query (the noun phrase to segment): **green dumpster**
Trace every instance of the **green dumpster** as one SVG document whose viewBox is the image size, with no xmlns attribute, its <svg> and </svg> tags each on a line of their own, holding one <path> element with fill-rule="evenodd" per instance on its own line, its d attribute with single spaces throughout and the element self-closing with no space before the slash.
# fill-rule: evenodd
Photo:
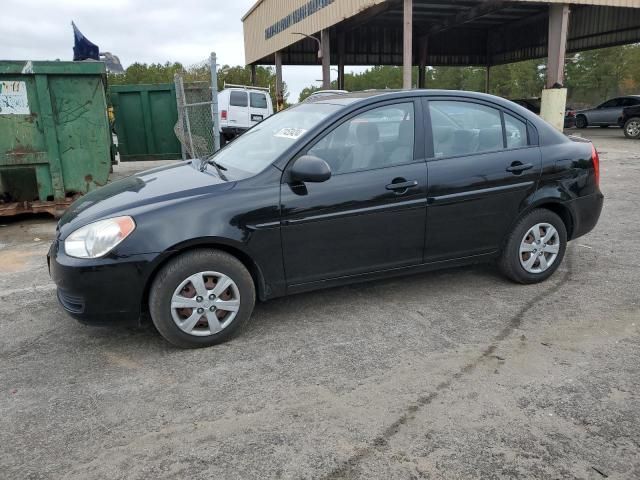
<svg viewBox="0 0 640 480">
<path fill-rule="evenodd" d="M 121 161 L 164 160 L 181 159 L 181 146 L 174 132 L 174 127 L 178 119 L 175 89 L 174 83 L 149 85 L 145 84 L 125 85 L 110 85 L 109 90 L 111 102 L 114 108 L 115 118 L 115 128 L 118 140 L 118 150 Z"/>
<path fill-rule="evenodd" d="M 106 111 L 105 88 L 105 68 L 103 62 L 15 61 L 0 61 L 0 216 L 29 212 L 48 212 L 57 216 L 78 196 L 106 184 L 110 172 L 112 139 Z"/>
</svg>

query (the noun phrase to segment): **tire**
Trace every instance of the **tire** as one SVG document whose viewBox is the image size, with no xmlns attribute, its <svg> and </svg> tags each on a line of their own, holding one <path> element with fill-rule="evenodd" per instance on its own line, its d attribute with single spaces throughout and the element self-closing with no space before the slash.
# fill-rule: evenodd
<svg viewBox="0 0 640 480">
<path fill-rule="evenodd" d="M 499 270 L 508 278 L 516 283 L 529 284 L 541 282 L 547 279 L 557 270 L 563 259 L 566 250 L 567 240 L 567 229 L 561 218 L 556 214 L 546 209 L 537 209 L 530 212 L 518 221 L 506 239 L 498 263 Z M 535 244 L 535 239 L 531 232 L 534 227 L 542 225 L 551 225 L 557 234 L 547 244 Z M 542 259 L 536 260 L 528 271 L 523 264 L 535 256 L 536 252 L 520 251 L 527 242 L 526 249 L 544 247 L 544 262 L 550 261 L 548 267 L 540 272 L 542 265 Z M 552 232 L 551 228 L 538 228 L 540 235 L 540 240 L 544 240 L 543 234 Z M 552 251 L 557 244 L 557 252 L 554 257 Z"/>
<path fill-rule="evenodd" d="M 580 115 L 576 117 L 576 128 L 580 129 L 584 129 L 588 127 L 588 123 L 587 119 L 584 115 Z"/>
<path fill-rule="evenodd" d="M 220 146 L 221 148 L 225 146 L 227 144 L 227 140 L 225 135 L 221 133 L 220 136 Z"/>
<path fill-rule="evenodd" d="M 632 139 L 636 139 L 640 138 L 640 117 L 633 117 L 625 122 L 624 129 L 624 133 L 626 137 Z"/>
<path fill-rule="evenodd" d="M 207 347 L 227 341 L 240 331 L 250 318 L 255 304 L 255 285 L 249 272 L 237 258 L 225 252 L 212 249 L 203 249 L 187 252 L 172 260 L 158 272 L 152 283 L 149 298 L 149 308 L 153 323 L 161 335 L 172 344 L 182 348 L 196 348 Z M 177 302 L 195 308 L 171 308 Z M 216 293 L 218 287 L 226 289 Z M 198 289 L 190 279 L 199 285 Z M 198 295 L 205 291 L 209 294 Z M 214 291 L 217 295 L 210 296 Z"/>
</svg>

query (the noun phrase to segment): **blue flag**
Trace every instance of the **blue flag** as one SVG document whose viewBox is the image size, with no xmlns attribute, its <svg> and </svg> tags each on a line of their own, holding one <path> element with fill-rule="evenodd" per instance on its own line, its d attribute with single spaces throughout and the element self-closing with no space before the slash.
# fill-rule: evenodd
<svg viewBox="0 0 640 480">
<path fill-rule="evenodd" d="M 99 60 L 99 47 L 90 41 L 79 31 L 74 22 L 72 22 L 72 25 L 74 33 L 74 45 L 73 50 L 74 54 L 73 61 L 80 61 L 88 59 Z"/>
</svg>

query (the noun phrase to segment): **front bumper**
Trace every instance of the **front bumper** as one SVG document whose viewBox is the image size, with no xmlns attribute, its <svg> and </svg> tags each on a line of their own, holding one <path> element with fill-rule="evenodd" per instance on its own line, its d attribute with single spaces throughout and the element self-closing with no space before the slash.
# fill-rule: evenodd
<svg viewBox="0 0 640 480">
<path fill-rule="evenodd" d="M 55 239 L 48 254 L 48 260 L 50 276 L 57 286 L 57 296 L 61 305 L 69 315 L 84 323 L 103 324 L 119 322 L 136 323 L 141 316 L 146 286 L 159 254 L 147 254 L 120 256 L 112 254 L 100 259 L 79 259 L 67 256 L 64 252 L 61 242 Z"/>
</svg>

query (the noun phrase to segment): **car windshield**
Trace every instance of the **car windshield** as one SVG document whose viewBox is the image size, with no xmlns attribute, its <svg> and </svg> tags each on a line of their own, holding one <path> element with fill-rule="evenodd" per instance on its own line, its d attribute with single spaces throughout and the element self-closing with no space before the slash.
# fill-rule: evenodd
<svg viewBox="0 0 640 480">
<path fill-rule="evenodd" d="M 266 119 L 249 130 L 210 158 L 222 167 L 231 170 L 234 176 L 249 176 L 260 172 L 275 161 L 283 152 L 328 116 L 343 107 L 337 105 L 316 103 L 299 105 L 283 111 Z"/>
</svg>

